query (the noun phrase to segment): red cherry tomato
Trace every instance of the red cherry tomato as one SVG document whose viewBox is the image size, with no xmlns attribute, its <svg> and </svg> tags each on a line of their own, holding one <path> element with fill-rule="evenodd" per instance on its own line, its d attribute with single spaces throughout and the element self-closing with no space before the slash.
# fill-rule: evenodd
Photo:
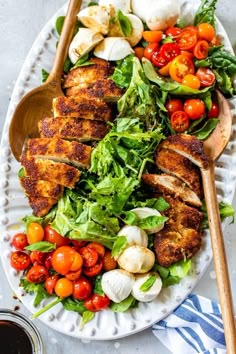
<svg viewBox="0 0 236 354">
<path fill-rule="evenodd" d="M 79 251 L 81 256 L 83 260 L 83 266 L 86 267 L 91 267 L 95 265 L 98 260 L 98 253 L 95 248 L 91 248 L 87 245 L 88 246 L 82 247 Z"/>
<path fill-rule="evenodd" d="M 92 286 L 89 280 L 82 276 L 74 282 L 73 287 L 73 292 L 72 294 L 73 298 L 77 299 L 78 300 L 84 300 L 88 298 L 92 293 Z"/>
<path fill-rule="evenodd" d="M 186 56 L 184 55 L 178 55 L 177 57 L 173 59 L 170 66 L 169 73 L 172 79 L 178 82 L 182 83 L 183 78 L 188 74 L 194 74 L 194 66 L 193 61 Z"/>
<path fill-rule="evenodd" d="M 171 126 L 176 132 L 181 133 L 182 133 L 188 129 L 190 124 L 189 122 L 189 118 L 185 112 L 183 111 L 175 111 L 171 116 Z"/>
<path fill-rule="evenodd" d="M 184 110 L 191 120 L 195 120 L 203 117 L 205 113 L 205 107 L 204 102 L 200 99 L 187 99 L 184 104 Z"/>
<path fill-rule="evenodd" d="M 24 250 L 24 249 L 28 244 L 27 238 L 26 234 L 22 233 L 18 233 L 16 234 L 15 234 L 12 240 L 12 245 L 18 250 Z"/>
<path fill-rule="evenodd" d="M 195 32 L 198 38 L 199 33 L 198 32 L 198 28 L 192 25 L 190 25 L 185 27 L 184 26 L 184 30 L 189 30 Z"/>
<path fill-rule="evenodd" d="M 82 272 L 82 268 L 78 269 L 80 270 L 74 271 L 70 271 L 67 273 L 65 275 L 66 278 L 72 281 L 77 280 L 79 278 L 80 278 Z"/>
<path fill-rule="evenodd" d="M 143 52 L 145 58 L 149 59 L 147 60 L 151 60 L 151 59 L 153 52 L 157 51 L 159 47 L 158 43 L 151 43 L 147 45 L 144 50 L 144 54 Z"/>
<path fill-rule="evenodd" d="M 212 102 L 212 105 L 210 110 L 207 115 L 208 118 L 218 118 L 219 114 L 219 107 L 218 103 L 214 102 Z"/>
<path fill-rule="evenodd" d="M 87 246 L 91 248 L 94 248 L 97 252 L 99 256 L 99 257 L 103 258 L 105 253 L 105 247 L 103 245 L 96 242 L 89 242 Z"/>
<path fill-rule="evenodd" d="M 97 275 L 101 272 L 103 266 L 103 262 L 102 259 L 99 259 L 97 263 L 90 267 L 85 267 L 83 268 L 83 272 L 86 276 L 91 277 L 93 277 Z"/>
<path fill-rule="evenodd" d="M 52 268 L 52 258 L 53 250 L 52 252 L 46 253 L 46 255 L 44 261 L 44 265 L 48 270 Z"/>
<path fill-rule="evenodd" d="M 81 247 L 85 246 L 88 242 L 86 241 L 74 240 L 70 240 L 70 241 L 74 248 L 78 251 Z"/>
<path fill-rule="evenodd" d="M 33 265 L 29 270 L 27 273 L 26 277 L 29 282 L 34 283 L 39 283 L 44 282 L 49 275 L 48 271 L 44 266 L 40 265 Z"/>
<path fill-rule="evenodd" d="M 30 255 L 31 262 L 34 264 L 37 264 L 44 265 L 44 262 L 46 257 L 46 253 L 39 251 L 35 250 L 31 252 Z"/>
<path fill-rule="evenodd" d="M 84 301 L 84 306 L 85 306 L 87 310 L 94 312 L 99 311 L 105 309 L 109 306 L 110 302 L 110 299 L 105 295 L 102 296 L 97 294 L 94 294 Z"/>
<path fill-rule="evenodd" d="M 117 266 L 117 261 L 113 258 L 110 250 L 106 250 L 103 260 L 103 268 L 105 271 L 109 271 L 115 269 Z"/>
<path fill-rule="evenodd" d="M 168 62 L 175 58 L 176 56 L 180 55 L 181 52 L 179 46 L 175 43 L 164 43 L 160 48 L 160 55 L 164 60 Z"/>
<path fill-rule="evenodd" d="M 181 34 L 182 31 L 183 30 L 177 27 L 169 27 L 165 32 L 166 35 L 169 36 L 176 37 Z"/>
<path fill-rule="evenodd" d="M 45 285 L 46 290 L 51 296 L 54 292 L 55 286 L 58 279 L 59 278 L 58 275 L 53 275 L 46 278 Z"/>
<path fill-rule="evenodd" d="M 161 68 L 168 64 L 168 61 L 167 61 L 161 56 L 159 51 L 155 51 L 152 53 L 151 60 L 154 66 Z"/>
<path fill-rule="evenodd" d="M 19 250 L 11 253 L 10 258 L 10 263 L 13 268 L 19 271 L 27 269 L 31 262 L 30 258 L 28 254 Z"/>
<path fill-rule="evenodd" d="M 200 60 L 200 59 L 204 59 L 208 56 L 209 46 L 208 42 L 204 40 L 199 40 L 196 44 L 194 48 L 193 53 L 196 58 Z"/>
<path fill-rule="evenodd" d="M 188 29 L 184 29 L 176 39 L 176 42 L 181 50 L 192 50 L 195 46 L 197 42 L 198 37 L 196 32 L 195 30 L 191 28 L 186 28 Z"/>
<path fill-rule="evenodd" d="M 213 85 L 215 81 L 215 75 L 214 73 L 211 69 L 207 68 L 202 67 L 204 68 L 199 68 L 196 73 L 196 75 L 199 79 L 201 84 L 201 86 L 206 87 Z"/>
<path fill-rule="evenodd" d="M 52 265 L 53 269 L 57 271 L 60 274 L 64 275 L 69 272 L 72 271 L 76 271 L 80 269 L 81 269 L 83 262 L 81 255 L 73 248 L 69 246 L 61 246 L 54 251 L 52 255 Z"/>
<path fill-rule="evenodd" d="M 49 225 L 47 225 L 44 229 L 44 241 L 47 241 L 51 243 L 56 244 L 56 247 L 60 247 L 66 245 L 68 245 L 70 241 L 68 238 L 64 237 L 61 235 Z"/>
<path fill-rule="evenodd" d="M 176 111 L 182 111 L 183 109 L 183 104 L 181 100 L 179 99 L 173 98 L 168 101 L 167 102 L 165 106 L 168 112 L 168 115 L 171 116 L 171 114 L 175 112 Z"/>
</svg>

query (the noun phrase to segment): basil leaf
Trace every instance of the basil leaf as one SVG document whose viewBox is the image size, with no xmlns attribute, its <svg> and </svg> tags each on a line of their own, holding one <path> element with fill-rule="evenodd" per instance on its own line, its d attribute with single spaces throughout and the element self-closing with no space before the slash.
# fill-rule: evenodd
<svg viewBox="0 0 236 354">
<path fill-rule="evenodd" d="M 149 216 L 140 220 L 139 219 L 139 224 L 138 226 L 143 229 L 147 230 L 157 226 L 163 223 L 168 220 L 168 218 L 163 216 L 162 216 L 152 215 L 154 216 Z"/>
<path fill-rule="evenodd" d="M 65 310 L 78 312 L 79 313 L 81 314 L 86 311 L 86 309 L 82 300 L 78 300 L 67 297 L 62 300 L 62 304 Z"/>
<path fill-rule="evenodd" d="M 123 218 L 123 222 L 128 225 L 138 225 L 138 220 L 139 220 L 137 216 L 134 212 L 130 211 L 127 211 L 125 214 L 125 218 Z"/>
<path fill-rule="evenodd" d="M 101 283 L 102 276 L 101 275 L 97 275 L 99 276 L 96 276 L 94 286 L 93 292 L 99 295 L 103 296 L 104 294 L 104 292 L 102 288 Z"/>
<path fill-rule="evenodd" d="M 59 16 L 56 20 L 56 22 L 55 27 L 58 34 L 59 35 L 61 34 L 62 28 L 64 23 L 65 17 L 66 16 Z"/>
<path fill-rule="evenodd" d="M 207 138 L 213 131 L 217 125 L 219 121 L 219 119 L 215 118 L 210 118 L 212 119 L 208 119 L 202 128 L 198 130 L 193 133 L 198 139 L 203 140 Z"/>
<path fill-rule="evenodd" d="M 125 37 L 129 37 L 131 35 L 132 31 L 132 25 L 130 21 L 127 16 L 126 17 L 120 9 L 117 12 L 117 17 L 119 24 L 119 26 L 122 32 Z"/>
<path fill-rule="evenodd" d="M 163 197 L 158 197 L 155 202 L 153 206 L 152 207 L 159 211 L 164 211 L 168 209 L 169 209 L 170 206 Z"/>
<path fill-rule="evenodd" d="M 23 167 L 21 168 L 20 168 L 18 172 L 18 176 L 19 178 L 24 177 L 25 177 L 25 171 Z"/>
<path fill-rule="evenodd" d="M 88 61 L 89 57 L 89 56 L 90 55 L 86 54 L 82 56 L 81 56 L 72 67 L 71 70 L 76 68 L 79 67 L 94 65 L 95 64 L 91 61 Z"/>
<path fill-rule="evenodd" d="M 83 328 L 85 324 L 92 320 L 95 316 L 95 312 L 88 311 L 84 311 L 82 315 L 81 321 L 79 327 L 81 329 Z"/>
<path fill-rule="evenodd" d="M 148 291 L 153 285 L 155 282 L 157 278 L 156 275 L 150 275 L 148 279 L 141 285 L 139 289 L 144 292 Z"/>
<path fill-rule="evenodd" d="M 25 250 L 30 251 L 37 251 L 46 252 L 46 253 L 54 250 L 55 248 L 56 250 L 56 244 L 53 244 L 47 241 L 41 241 L 29 245 L 24 248 Z"/>
<path fill-rule="evenodd" d="M 49 75 L 49 73 L 44 69 L 41 70 L 42 81 L 43 83 L 46 82 L 47 79 Z"/>
<path fill-rule="evenodd" d="M 112 257 L 114 257 L 120 255 L 125 248 L 126 248 L 128 244 L 127 239 L 125 236 L 118 236 L 113 246 L 112 251 Z"/>
<path fill-rule="evenodd" d="M 128 296 L 128 297 L 119 303 L 110 303 L 112 304 L 108 307 L 114 312 L 124 312 L 128 310 L 130 308 L 135 306 L 137 302 L 136 302 L 135 298 L 131 295 Z"/>
<path fill-rule="evenodd" d="M 98 3 L 94 1 L 90 2 L 88 5 L 88 7 L 93 6 L 99 5 L 98 4 Z"/>
</svg>

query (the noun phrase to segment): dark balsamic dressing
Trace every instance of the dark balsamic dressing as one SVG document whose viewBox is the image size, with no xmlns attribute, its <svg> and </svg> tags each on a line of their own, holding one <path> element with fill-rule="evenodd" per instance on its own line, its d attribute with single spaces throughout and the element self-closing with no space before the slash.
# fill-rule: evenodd
<svg viewBox="0 0 236 354">
<path fill-rule="evenodd" d="M 33 351 L 31 342 L 27 334 L 23 328 L 16 324 L 10 321 L 6 320 L 0 320 L 0 354 L 33 354 Z"/>
</svg>

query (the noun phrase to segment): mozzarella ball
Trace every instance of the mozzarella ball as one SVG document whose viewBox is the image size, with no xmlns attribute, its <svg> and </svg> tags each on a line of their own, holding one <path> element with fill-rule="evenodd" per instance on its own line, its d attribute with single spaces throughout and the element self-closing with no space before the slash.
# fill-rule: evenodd
<svg viewBox="0 0 236 354">
<path fill-rule="evenodd" d="M 180 6 L 178 1 L 174 0 L 159 0 L 155 2 L 152 7 L 150 7 L 146 13 L 146 23 L 149 29 L 152 30 L 163 30 L 167 29 L 167 28 L 175 25 L 180 15 Z"/>
<path fill-rule="evenodd" d="M 137 245 L 133 246 L 131 246 L 125 249 L 120 255 L 117 261 L 120 267 L 131 273 L 145 273 L 150 270 L 153 266 L 155 262 L 155 256 L 153 252 L 149 249 L 148 248 Z"/>
<path fill-rule="evenodd" d="M 130 0 L 99 0 L 98 4 L 101 6 L 109 7 L 113 7 L 115 10 L 116 11 L 120 10 L 124 13 L 126 14 L 131 12 L 131 9 Z"/>
<path fill-rule="evenodd" d="M 135 281 L 131 293 L 135 299 L 139 300 L 137 301 L 148 302 L 154 300 L 158 295 L 160 292 L 162 288 L 162 281 L 158 273 L 151 272 L 153 273 L 148 273 L 137 275 L 135 277 Z M 152 286 L 146 291 L 144 291 L 140 290 L 140 288 L 152 275 L 156 275 L 156 279 Z"/>
<path fill-rule="evenodd" d="M 127 240 L 127 242 L 129 246 L 133 245 L 137 245 L 145 247 L 147 247 L 148 243 L 148 237 L 145 231 L 138 227 L 139 226 L 125 225 L 126 226 L 122 227 L 117 236 L 125 236 Z"/>
<path fill-rule="evenodd" d="M 110 20 L 110 16 L 109 9 L 104 7 L 98 6 L 94 5 L 96 6 L 91 6 L 87 7 L 79 12 L 78 17 L 78 18 L 82 24 L 86 27 L 93 29 L 98 32 L 102 33 L 104 35 L 108 33 L 109 26 Z"/>
<path fill-rule="evenodd" d="M 139 219 L 142 219 L 151 216 L 161 216 L 160 212 L 159 212 L 155 209 L 147 207 L 142 207 L 144 208 L 136 208 L 131 210 L 132 212 L 136 214 Z M 156 226 L 155 226 L 152 228 L 145 230 L 148 233 L 154 233 L 158 232 L 163 229 L 164 225 L 164 222 L 160 224 Z"/>
<path fill-rule="evenodd" d="M 104 292 L 108 297 L 111 300 L 116 303 L 118 303 L 122 301 L 127 298 L 130 294 L 133 287 L 134 281 L 135 279 L 133 275 L 126 271 L 121 269 L 115 269 L 102 274 L 101 285 Z"/>
<path fill-rule="evenodd" d="M 130 22 L 132 26 L 132 31 L 130 36 L 126 37 L 132 47 L 133 47 L 140 42 L 139 41 L 142 39 L 143 30 L 144 32 L 144 27 L 142 22 L 140 18 L 132 14 L 128 14 L 126 15 Z"/>
<path fill-rule="evenodd" d="M 126 39 L 119 37 L 107 37 L 95 47 L 94 51 L 94 55 L 99 58 L 112 61 L 120 60 L 133 53 L 133 49 L 131 47 L 129 43 Z"/>
</svg>

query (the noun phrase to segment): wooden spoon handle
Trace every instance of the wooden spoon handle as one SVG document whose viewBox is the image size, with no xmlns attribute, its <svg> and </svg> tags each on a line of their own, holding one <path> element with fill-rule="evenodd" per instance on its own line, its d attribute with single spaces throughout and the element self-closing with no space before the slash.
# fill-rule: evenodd
<svg viewBox="0 0 236 354">
<path fill-rule="evenodd" d="M 228 270 L 225 250 L 218 205 L 215 185 L 214 168 L 214 163 L 212 162 L 208 170 L 201 170 L 205 199 L 207 208 L 209 225 L 213 254 L 219 297 L 222 313 L 227 350 L 227 354 L 236 354 L 236 332 L 234 322 L 232 297 Z"/>
<path fill-rule="evenodd" d="M 73 32 L 77 21 L 77 15 L 81 6 L 82 0 L 70 0 L 67 11 L 59 41 L 57 48 L 56 53 L 51 71 L 49 76 L 47 82 L 55 81 L 60 83 L 61 73 L 62 75 L 63 68 L 67 55 L 69 46 L 73 36 Z"/>
</svg>

